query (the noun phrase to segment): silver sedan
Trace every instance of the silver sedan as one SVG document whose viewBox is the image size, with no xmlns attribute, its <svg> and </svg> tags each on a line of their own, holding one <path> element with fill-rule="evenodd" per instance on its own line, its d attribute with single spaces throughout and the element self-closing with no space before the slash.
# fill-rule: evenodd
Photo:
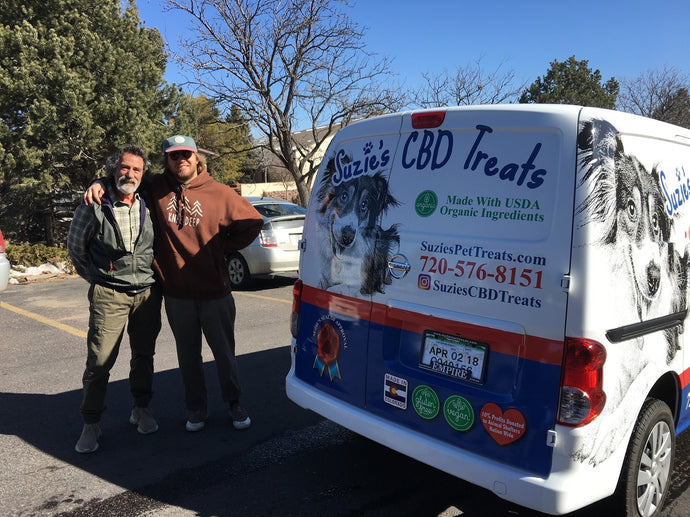
<svg viewBox="0 0 690 517">
<path fill-rule="evenodd" d="M 277 198 L 261 197 L 246 197 L 263 217 L 264 225 L 258 237 L 247 247 L 228 256 L 227 260 L 231 283 L 233 288 L 245 288 L 254 276 L 274 276 L 278 274 L 297 274 L 299 263 L 299 242 L 302 236 L 306 209 L 297 205 Z"/>
</svg>

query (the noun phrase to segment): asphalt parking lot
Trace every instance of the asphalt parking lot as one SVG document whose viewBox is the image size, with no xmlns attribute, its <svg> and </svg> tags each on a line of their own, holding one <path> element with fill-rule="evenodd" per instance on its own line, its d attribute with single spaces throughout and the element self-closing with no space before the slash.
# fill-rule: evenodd
<svg viewBox="0 0 690 517">
<path fill-rule="evenodd" d="M 238 307 L 237 326 L 238 356 L 252 427 L 246 431 L 234 431 L 220 397 L 211 356 L 204 348 L 211 409 L 208 427 L 198 434 L 185 432 L 181 387 L 172 338 L 165 323 L 157 345 L 154 410 L 161 429 L 153 435 L 142 436 L 127 422 L 131 405 L 127 379 L 127 346 L 125 342 L 110 380 L 107 409 L 102 421 L 104 434 L 99 451 L 86 455 L 77 454 L 73 448 L 80 431 L 81 375 L 85 358 L 85 331 L 87 323 L 86 283 L 77 278 L 63 278 L 53 281 L 11 286 L 0 297 L 0 465 L 0 516 L 192 516 L 273 515 L 318 516 L 322 515 L 469 516 L 535 516 L 542 515 L 502 501 L 492 494 L 373 443 L 294 405 L 285 397 L 284 378 L 290 364 L 288 322 L 292 290 L 292 279 L 263 282 L 248 290 L 235 293 Z M 690 448 L 686 438 L 680 438 L 671 498 L 663 516 L 689 516 Z M 570 515 L 577 516 L 611 514 L 603 504 Z"/>
</svg>

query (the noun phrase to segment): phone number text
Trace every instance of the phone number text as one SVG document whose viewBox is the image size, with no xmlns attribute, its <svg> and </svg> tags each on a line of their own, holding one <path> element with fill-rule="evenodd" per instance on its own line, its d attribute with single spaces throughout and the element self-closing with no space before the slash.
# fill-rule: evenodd
<svg viewBox="0 0 690 517">
<path fill-rule="evenodd" d="M 479 263 L 474 261 L 458 260 L 454 265 L 445 258 L 440 258 L 433 256 L 424 255 L 420 256 L 422 263 L 422 272 L 444 275 L 450 274 L 458 278 L 475 279 L 482 281 L 492 280 L 498 284 L 503 284 L 542 289 L 542 279 L 543 271 L 526 268 L 510 267 L 503 265 L 492 266 L 486 263 Z"/>
</svg>

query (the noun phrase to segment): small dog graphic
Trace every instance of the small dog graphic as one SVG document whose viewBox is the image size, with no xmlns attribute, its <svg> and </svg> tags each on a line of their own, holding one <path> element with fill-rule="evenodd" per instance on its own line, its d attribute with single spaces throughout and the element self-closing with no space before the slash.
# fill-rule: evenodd
<svg viewBox="0 0 690 517">
<path fill-rule="evenodd" d="M 396 224 L 385 230 L 379 224 L 379 218 L 391 207 L 400 205 L 388 190 L 388 182 L 381 171 L 371 175 L 358 176 L 333 186 L 331 180 L 335 170 L 334 159 L 327 163 L 327 170 L 317 194 L 320 200 L 320 206 L 318 211 L 319 225 L 323 239 L 321 243 L 323 264 L 320 288 L 353 296 L 384 292 L 384 286 L 391 284 L 391 277 L 387 264 L 390 257 L 397 251 L 400 241 Z"/>
<path fill-rule="evenodd" d="M 611 301 L 615 311 L 625 323 L 640 322 L 682 311 L 687 308 L 686 301 L 688 252 L 681 258 L 670 241 L 673 221 L 666 214 L 657 169 L 648 171 L 636 157 L 626 153 L 617 130 L 608 122 L 595 120 L 584 123 L 578 136 L 579 188 L 587 189 L 587 196 L 578 208 L 582 227 L 590 224 L 598 236 L 590 253 L 600 256 L 601 262 L 610 264 L 610 287 L 615 296 Z M 636 382 L 642 384 L 672 362 L 680 348 L 681 327 L 676 326 L 661 332 L 653 332 L 631 340 L 607 344 L 607 365 L 604 378 L 607 401 L 602 414 L 588 426 L 591 433 L 574 455 L 574 459 L 595 465 L 607 459 L 619 445 L 626 429 L 630 429 L 637 417 L 633 398 L 627 396 Z"/>
</svg>

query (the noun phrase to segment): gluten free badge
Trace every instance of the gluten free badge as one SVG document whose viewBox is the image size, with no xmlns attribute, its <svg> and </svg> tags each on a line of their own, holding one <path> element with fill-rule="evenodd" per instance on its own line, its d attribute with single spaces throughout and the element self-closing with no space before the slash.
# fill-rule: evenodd
<svg viewBox="0 0 690 517">
<path fill-rule="evenodd" d="M 422 418 L 426 420 L 432 420 L 439 414 L 440 408 L 440 401 L 438 396 L 432 388 L 426 385 L 419 385 L 414 390 L 412 396 L 412 404 L 417 414 Z"/>
</svg>

